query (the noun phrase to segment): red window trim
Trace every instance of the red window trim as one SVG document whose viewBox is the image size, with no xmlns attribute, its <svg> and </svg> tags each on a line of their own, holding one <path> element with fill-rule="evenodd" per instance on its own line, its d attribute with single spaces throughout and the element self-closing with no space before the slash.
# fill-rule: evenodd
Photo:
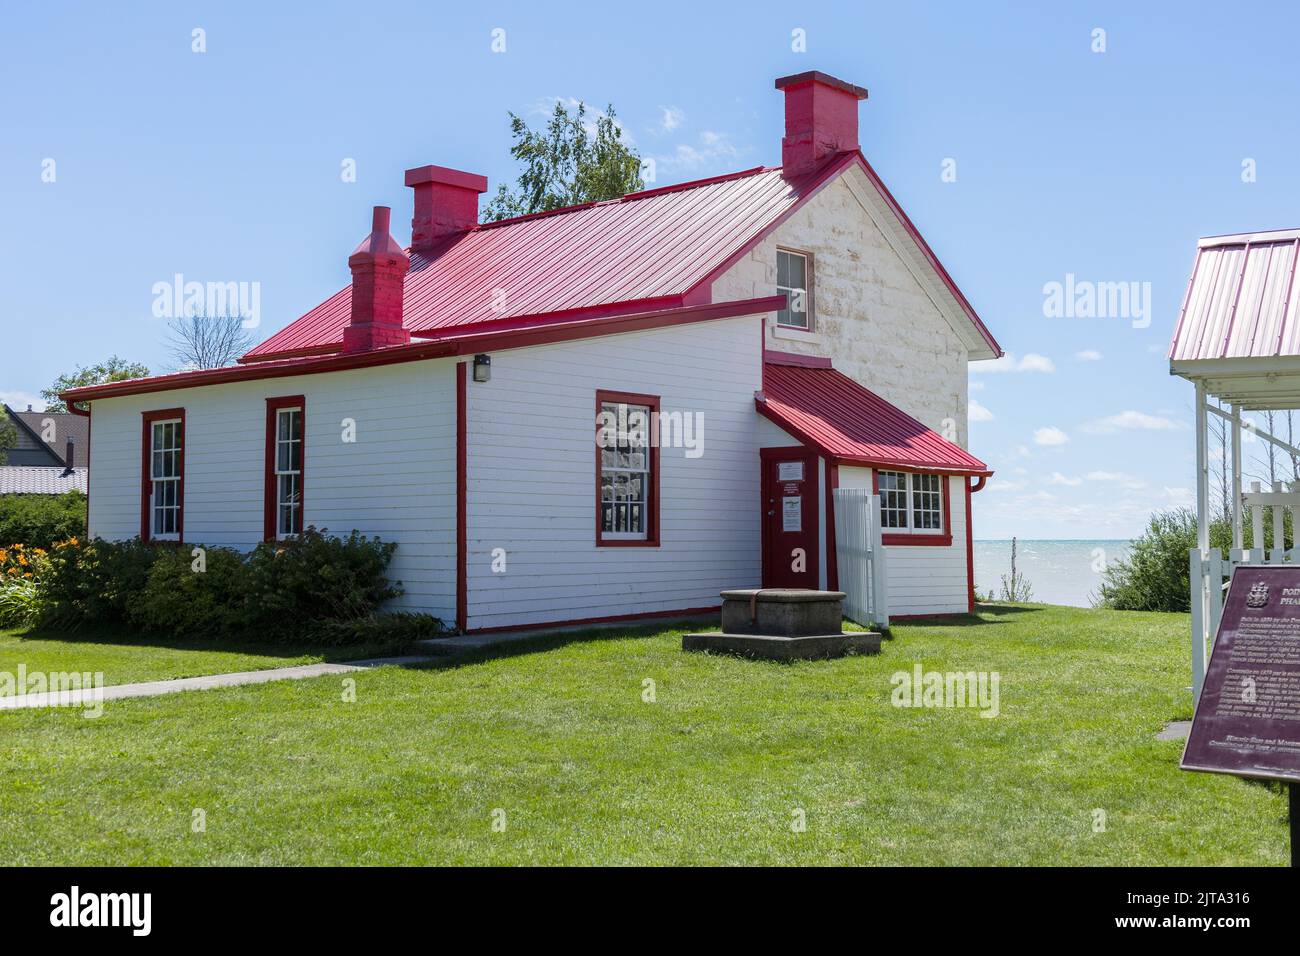
<svg viewBox="0 0 1300 956">
<path fill-rule="evenodd" d="M 604 539 L 602 531 L 601 483 L 602 475 L 602 460 L 600 444 L 595 440 L 595 543 L 597 547 L 660 547 L 660 534 L 659 509 L 660 501 L 660 461 L 658 437 L 652 433 L 650 452 L 650 484 L 647 497 L 647 535 L 645 539 Z M 660 396 L 608 390 L 597 390 L 595 401 L 595 430 L 599 432 L 602 404 L 609 402 L 623 404 L 648 406 L 652 414 L 652 421 L 656 421 L 660 408 Z"/>
<path fill-rule="evenodd" d="M 302 446 L 302 474 L 300 478 L 300 509 L 305 529 L 306 417 L 305 398 L 302 394 L 293 396 L 267 397 L 266 402 L 266 417 L 264 483 L 264 540 L 273 541 L 277 539 L 277 521 L 278 489 L 275 472 L 277 415 L 281 409 L 297 407 L 301 408 Z"/>
<path fill-rule="evenodd" d="M 908 531 L 904 532 L 882 533 L 881 541 L 884 546 L 916 546 L 947 547 L 952 545 L 952 537 L 949 475 L 939 472 L 928 472 L 923 470 L 891 467 L 887 468 L 872 468 L 872 485 L 874 494 L 880 494 L 878 477 L 881 470 L 911 474 L 936 475 L 941 479 L 943 529 L 941 533 Z M 908 506 L 910 511 L 911 503 L 909 498 Z"/>
<path fill-rule="evenodd" d="M 142 411 L 141 475 L 140 536 L 142 541 L 151 541 L 151 493 L 152 477 L 151 472 L 152 426 L 156 421 L 179 420 L 181 424 L 180 474 L 178 485 L 177 541 L 184 541 L 185 487 L 186 468 L 185 461 L 188 439 L 184 407 Z"/>
</svg>

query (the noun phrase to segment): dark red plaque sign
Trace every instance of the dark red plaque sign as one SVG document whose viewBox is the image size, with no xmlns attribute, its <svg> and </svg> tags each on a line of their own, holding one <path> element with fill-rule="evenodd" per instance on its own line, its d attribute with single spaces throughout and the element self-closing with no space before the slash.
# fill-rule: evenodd
<svg viewBox="0 0 1300 956">
<path fill-rule="evenodd" d="M 1181 766 L 1185 769 L 1287 781 L 1300 782 L 1300 566 L 1267 567 L 1239 567 L 1235 569 Z"/>
</svg>

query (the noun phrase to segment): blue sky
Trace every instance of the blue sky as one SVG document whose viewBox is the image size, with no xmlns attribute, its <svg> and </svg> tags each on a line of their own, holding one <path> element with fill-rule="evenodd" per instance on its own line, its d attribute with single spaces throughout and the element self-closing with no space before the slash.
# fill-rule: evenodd
<svg viewBox="0 0 1300 956">
<path fill-rule="evenodd" d="M 22 406 L 60 372 L 116 354 L 166 370 L 163 322 L 152 315 L 153 283 L 172 278 L 260 282 L 262 334 L 278 329 L 347 281 L 346 255 L 367 230 L 371 205 L 392 204 L 398 238 L 406 239 L 410 192 L 401 185 L 404 168 L 431 163 L 480 172 L 494 185 L 514 177 L 505 111 L 533 114 L 557 97 L 615 105 L 635 146 L 656 161 L 660 185 L 779 161 L 783 106 L 774 77 L 817 68 L 870 88 L 859 117 L 864 151 L 1013 359 L 996 371 L 973 373 L 971 447 L 999 472 L 976 500 L 977 537 L 1121 537 L 1138 532 L 1151 509 L 1189 502 L 1192 479 L 1191 385 L 1169 377 L 1164 356 L 1199 235 L 1300 226 L 1300 125 L 1292 121 L 1300 90 L 1293 49 L 1300 17 L 1290 5 L 1256 4 L 1247 18 L 1197 4 L 854 4 L 808 6 L 753 2 L 737 14 L 705 3 L 601 6 L 598 14 L 556 4 L 317 3 L 299 8 L 262 3 L 47 4 L 8 7 L 0 44 L 0 266 L 4 295 L 0 395 Z M 1150 283 L 1149 326 L 1129 318 L 1052 318 L 1044 314 L 1044 285 L 1078 281 Z M 205 30 L 206 53 L 191 52 L 193 29 Z M 505 53 L 491 52 L 495 28 L 505 30 Z M 806 31 L 806 53 L 791 50 L 795 29 Z M 346 159 L 356 162 L 356 183 L 339 175 Z M 54 159 L 55 182 L 41 181 L 46 159 Z M 1254 160 L 1255 182 L 1242 182 L 1245 160 Z M 956 181 L 944 182 L 945 160 L 955 160 Z M 1105 52 L 1093 52 L 1097 28 L 1105 30 Z"/>
</svg>

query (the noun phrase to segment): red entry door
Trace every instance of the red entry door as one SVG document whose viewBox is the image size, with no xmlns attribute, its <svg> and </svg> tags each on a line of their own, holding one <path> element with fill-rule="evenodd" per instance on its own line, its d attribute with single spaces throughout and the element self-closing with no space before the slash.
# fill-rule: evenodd
<svg viewBox="0 0 1300 956">
<path fill-rule="evenodd" d="M 761 449 L 762 481 L 762 497 L 763 587 L 818 589 L 819 585 L 819 541 L 818 472 L 816 455 L 804 448 Z"/>
</svg>

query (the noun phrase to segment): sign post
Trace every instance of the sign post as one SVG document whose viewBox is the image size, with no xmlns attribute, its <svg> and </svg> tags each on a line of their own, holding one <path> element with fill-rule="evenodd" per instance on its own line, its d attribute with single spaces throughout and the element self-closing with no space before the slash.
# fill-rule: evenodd
<svg viewBox="0 0 1300 956">
<path fill-rule="evenodd" d="M 1181 764 L 1182 769 L 1281 781 L 1288 784 L 1291 863 L 1295 867 L 1300 849 L 1300 566 L 1275 565 L 1271 566 L 1240 566 L 1235 569 Z"/>
</svg>

